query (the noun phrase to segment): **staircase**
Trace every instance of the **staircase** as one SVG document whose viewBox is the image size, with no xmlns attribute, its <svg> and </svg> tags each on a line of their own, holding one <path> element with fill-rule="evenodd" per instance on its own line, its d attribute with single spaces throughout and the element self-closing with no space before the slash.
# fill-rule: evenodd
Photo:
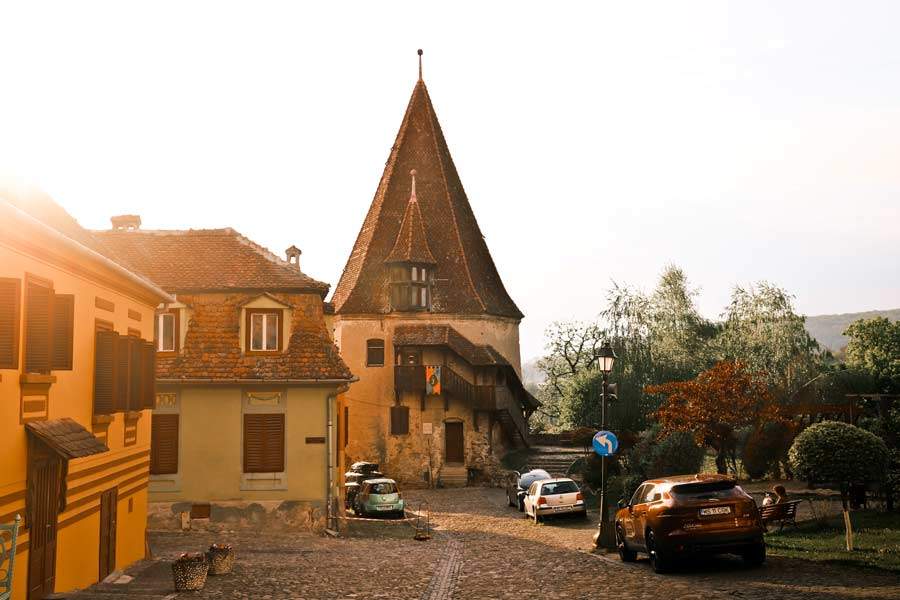
<svg viewBox="0 0 900 600">
<path fill-rule="evenodd" d="M 444 464 L 440 470 L 439 479 L 443 487 L 466 487 L 468 479 L 468 473 L 465 465 L 448 464 Z"/>
<path fill-rule="evenodd" d="M 585 456 L 583 449 L 567 447 L 533 446 L 526 459 L 524 467 L 529 470 L 532 469 L 542 469 L 556 477 L 562 477 L 566 476 L 568 470 L 574 461 Z"/>
</svg>

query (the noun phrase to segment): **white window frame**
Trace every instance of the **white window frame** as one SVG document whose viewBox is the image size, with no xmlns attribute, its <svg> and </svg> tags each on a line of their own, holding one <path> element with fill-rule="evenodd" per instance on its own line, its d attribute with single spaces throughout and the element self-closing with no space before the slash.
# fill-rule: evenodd
<svg viewBox="0 0 900 600">
<path fill-rule="evenodd" d="M 280 321 L 281 315 L 275 311 L 270 313 L 255 313 L 251 315 L 250 322 L 250 336 L 249 340 L 250 346 L 249 350 L 253 352 L 273 352 L 277 351 L 280 345 L 281 330 L 280 329 L 281 325 Z M 254 347 L 254 333 L 255 321 L 257 316 L 262 317 L 262 327 L 263 329 L 261 339 L 262 343 L 262 347 Z M 275 347 L 268 347 L 268 338 L 267 331 L 272 325 L 271 321 L 274 321 L 274 325 L 276 333 L 275 343 Z"/>
<path fill-rule="evenodd" d="M 177 347 L 177 342 L 179 333 L 176 329 L 178 321 L 175 314 L 171 312 L 165 312 L 157 315 L 157 332 L 158 336 L 157 343 L 157 352 L 175 352 Z M 167 348 L 165 342 L 165 330 L 164 323 L 166 318 L 171 318 L 172 322 L 172 328 L 171 347 Z"/>
</svg>

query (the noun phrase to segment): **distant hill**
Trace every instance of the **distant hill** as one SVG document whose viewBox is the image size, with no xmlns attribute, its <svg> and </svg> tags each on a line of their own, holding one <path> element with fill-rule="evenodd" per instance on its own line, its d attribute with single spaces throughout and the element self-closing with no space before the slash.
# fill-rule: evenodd
<svg viewBox="0 0 900 600">
<path fill-rule="evenodd" d="M 842 334 L 849 324 L 860 319 L 867 319 L 882 316 L 894 321 L 900 320 L 900 308 L 896 309 L 867 311 L 866 312 L 825 315 L 808 316 L 805 323 L 807 332 L 822 345 L 834 351 L 838 351 L 845 347 L 848 341 Z"/>
</svg>

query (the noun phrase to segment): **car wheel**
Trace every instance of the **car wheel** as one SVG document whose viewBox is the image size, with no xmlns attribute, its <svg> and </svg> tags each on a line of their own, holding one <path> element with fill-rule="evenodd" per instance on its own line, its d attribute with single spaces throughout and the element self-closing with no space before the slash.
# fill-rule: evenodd
<svg viewBox="0 0 900 600">
<path fill-rule="evenodd" d="M 536 508 L 534 511 L 533 518 L 534 522 L 536 525 L 540 523 L 541 522 L 541 518 L 538 514 Z"/>
<path fill-rule="evenodd" d="M 656 573 L 666 573 L 671 567 L 671 562 L 669 556 L 658 548 L 657 540 L 652 530 L 648 530 L 646 534 L 646 545 L 650 560 L 650 564 Z"/>
<path fill-rule="evenodd" d="M 747 565 L 754 566 L 760 566 L 765 562 L 766 556 L 766 548 L 764 543 L 759 543 L 743 553 L 742 554 L 742 558 Z"/>
<path fill-rule="evenodd" d="M 616 538 L 618 553 L 622 562 L 635 562 L 637 555 L 636 551 L 630 550 L 626 545 L 624 533 L 621 528 L 622 527 L 616 526 Z"/>
</svg>

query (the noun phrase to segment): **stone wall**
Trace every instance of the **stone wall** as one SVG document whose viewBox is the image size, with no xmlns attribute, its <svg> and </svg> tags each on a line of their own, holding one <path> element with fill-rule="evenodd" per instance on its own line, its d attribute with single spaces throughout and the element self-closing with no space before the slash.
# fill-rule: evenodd
<svg viewBox="0 0 900 600">
<path fill-rule="evenodd" d="M 309 501 L 266 501 L 254 502 L 224 501 L 210 504 L 210 519 L 188 519 L 189 526 L 191 530 L 225 531 L 244 529 L 269 530 L 292 530 L 319 533 L 323 532 L 326 526 L 326 510 L 323 502 Z M 192 502 L 151 502 L 148 508 L 148 529 L 159 530 L 183 530 L 182 513 L 190 513 Z"/>
</svg>

